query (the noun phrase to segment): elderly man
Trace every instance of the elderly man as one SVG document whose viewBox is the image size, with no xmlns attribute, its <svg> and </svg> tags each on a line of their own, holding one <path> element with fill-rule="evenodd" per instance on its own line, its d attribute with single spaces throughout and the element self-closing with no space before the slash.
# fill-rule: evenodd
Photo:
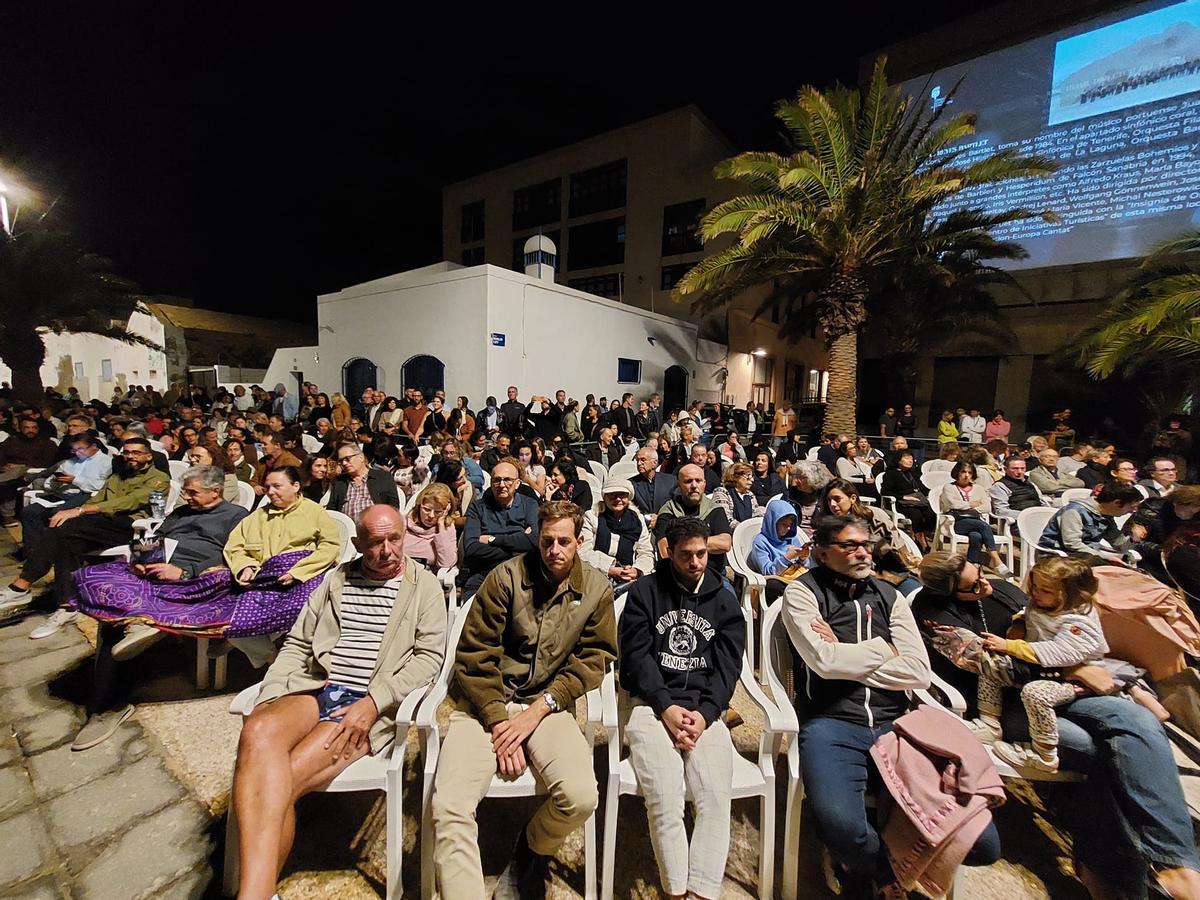
<svg viewBox="0 0 1200 900">
<path fill-rule="evenodd" d="M 52 464 L 57 450 L 55 442 L 49 437 L 41 435 L 38 419 L 26 416 L 18 420 L 18 432 L 0 444 L 0 513 L 6 526 L 16 527 L 16 500 L 17 492 L 24 482 L 28 470 L 44 468 Z"/>
<path fill-rule="evenodd" d="M 235 770 L 233 800 L 237 814 L 241 879 L 239 897 L 268 898 L 274 895 L 279 871 L 287 858 L 295 830 L 295 803 L 299 798 L 323 786 L 361 756 L 380 753 L 394 741 L 396 710 L 404 697 L 435 679 L 443 661 L 447 622 L 444 595 L 435 577 L 404 555 L 404 518 L 390 506 L 372 506 L 359 517 L 354 544 L 363 556 L 332 571 L 308 601 L 263 680 L 253 711 L 242 727 Z"/>
<path fill-rule="evenodd" d="M 615 432 L 612 427 L 606 426 L 601 428 L 597 436 L 597 445 L 587 447 L 586 455 L 587 459 L 598 462 L 609 468 L 622 460 L 625 452 L 624 447 L 614 439 Z"/>
<path fill-rule="evenodd" d="M 634 457 L 638 474 L 631 478 L 630 482 L 634 490 L 634 503 L 647 520 L 652 529 L 658 512 L 671 497 L 675 489 L 676 483 L 673 477 L 658 472 L 659 456 L 657 450 L 650 448 L 641 448 Z"/>
<path fill-rule="evenodd" d="M 1045 496 L 1052 498 L 1059 498 L 1065 490 L 1084 487 L 1083 481 L 1061 470 L 1059 465 L 1060 455 L 1055 449 L 1046 447 L 1038 455 L 1039 465 L 1028 472 L 1028 478 L 1041 492 Z"/>
<path fill-rule="evenodd" d="M 156 538 L 170 539 L 176 542 L 169 561 L 133 564 L 133 572 L 150 582 L 172 583 L 192 579 L 210 568 L 223 566 L 223 548 L 235 526 L 250 513 L 243 508 L 222 499 L 225 472 L 214 466 L 197 466 L 188 469 L 183 476 L 182 504 L 166 517 L 155 533 Z M 94 671 L 87 708 L 89 718 L 74 740 L 72 749 L 78 751 L 89 749 L 108 739 L 133 712 L 118 678 L 118 663 L 133 658 L 163 636 L 163 632 L 149 625 L 137 623 L 125 625 L 123 637 L 120 626 L 101 621 L 98 628 Z M 85 601 L 77 600 L 83 613 L 90 614 Z"/>
<path fill-rule="evenodd" d="M 112 458 L 101 450 L 98 440 L 86 431 L 64 440 L 71 450 L 71 457 L 57 465 L 52 473 L 44 479 L 44 491 L 48 501 L 60 501 L 54 506 L 47 506 L 40 503 L 30 503 L 21 510 L 22 543 L 27 546 L 35 545 L 44 538 L 51 518 L 58 511 L 83 505 L 104 483 L 112 473 Z"/>
<path fill-rule="evenodd" d="M 1005 460 L 1003 477 L 990 488 L 989 493 L 992 504 L 992 513 L 998 517 L 1015 523 L 1019 512 L 1025 509 L 1049 505 L 1039 489 L 1029 478 L 1026 473 L 1026 460 L 1014 454 Z"/>
<path fill-rule="evenodd" d="M 288 393 L 286 386 L 282 383 L 276 383 L 274 390 L 274 398 L 271 409 L 272 414 L 280 416 L 286 424 L 294 421 L 298 413 L 298 402 L 296 397 Z"/>
<path fill-rule="evenodd" d="M 45 623 L 29 633 L 32 639 L 47 638 L 78 618 L 79 613 L 62 608 L 73 587 L 72 573 L 81 567 L 86 554 L 129 542 L 133 534 L 133 520 L 150 515 L 150 493 L 159 491 L 165 497 L 170 485 L 169 476 L 152 466 L 151 449 L 147 438 L 128 438 L 121 446 L 125 464 L 119 472 L 114 472 L 84 505 L 55 512 L 48 523 L 50 527 L 43 539 L 25 549 L 26 557 L 20 576 L 0 592 L 0 617 L 20 612 L 32 603 L 31 586 L 53 567 L 56 573 L 54 588 L 58 607 Z"/>
<path fill-rule="evenodd" d="M 490 488 L 472 503 L 468 511 L 464 533 L 464 558 L 463 573 L 464 597 L 474 593 L 487 575 L 497 566 L 520 554 L 533 550 L 537 546 L 538 504 L 536 500 L 518 492 L 520 481 L 516 462 L 509 458 L 496 463 L 492 471 Z"/>
<path fill-rule="evenodd" d="M 782 616 L 790 642 L 802 665 L 796 677 L 809 688 L 796 692 L 796 711 L 800 721 L 799 748 L 804 782 L 819 832 L 839 870 L 844 893 L 852 896 L 902 897 L 879 833 L 866 815 L 865 796 L 873 764 L 869 749 L 910 708 L 909 691 L 927 687 L 931 677 L 929 657 L 906 598 L 886 582 L 872 576 L 872 540 L 867 523 L 850 517 L 826 516 L 814 529 L 816 567 L 787 586 Z M 995 825 L 990 823 L 967 858 L 968 863 L 985 864 L 1000 856 Z"/>
<path fill-rule="evenodd" d="M 598 684 L 617 653 L 612 590 L 605 575 L 579 560 L 583 514 L 574 503 L 555 501 L 541 507 L 536 547 L 496 567 L 479 588 L 465 621 L 450 682 L 450 697 L 455 706 L 443 744 L 433 790 L 434 856 L 440 895 L 446 899 L 486 897 L 478 840 L 476 809 L 498 771 L 504 778 L 515 778 L 532 764 L 550 795 L 520 832 L 511 862 L 503 874 L 495 896 L 544 898 L 548 863 L 568 835 L 583 824 L 596 808 L 598 797 L 591 752 L 575 719 L 575 701 Z"/>
<path fill-rule="evenodd" d="M 327 508 L 341 512 L 354 519 L 370 506 L 381 504 L 399 509 L 399 496 L 394 478 L 388 471 L 370 467 L 364 453 L 357 443 L 342 443 L 337 447 L 335 459 L 341 470 L 330 487 L 330 495 Z"/>
<path fill-rule="evenodd" d="M 705 472 L 699 467 L 690 463 L 680 467 L 677 473 L 677 495 L 661 508 L 655 523 L 654 532 L 661 558 L 669 557 L 669 549 L 666 535 L 671 523 L 680 518 L 695 518 L 704 522 L 709 530 L 708 545 L 708 566 L 718 578 L 725 578 L 726 555 L 732 547 L 732 528 L 724 509 L 705 495 Z"/>
<path fill-rule="evenodd" d="M 507 390 L 507 401 L 500 406 L 501 430 L 513 438 L 524 437 L 527 425 L 526 416 L 526 406 L 518 400 L 519 392 L 515 386 L 509 386 Z"/>
</svg>

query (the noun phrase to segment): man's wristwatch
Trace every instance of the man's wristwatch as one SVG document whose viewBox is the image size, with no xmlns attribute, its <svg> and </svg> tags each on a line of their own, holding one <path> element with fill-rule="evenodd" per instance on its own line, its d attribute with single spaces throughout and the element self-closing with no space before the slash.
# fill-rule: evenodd
<svg viewBox="0 0 1200 900">
<path fill-rule="evenodd" d="M 552 713 L 560 710 L 557 702 L 551 693 L 547 692 L 541 696 L 544 702 Z"/>
</svg>

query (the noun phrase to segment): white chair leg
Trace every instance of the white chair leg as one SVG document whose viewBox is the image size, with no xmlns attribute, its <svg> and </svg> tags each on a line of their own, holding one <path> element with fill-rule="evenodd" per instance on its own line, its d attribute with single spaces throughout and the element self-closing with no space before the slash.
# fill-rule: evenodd
<svg viewBox="0 0 1200 900">
<path fill-rule="evenodd" d="M 240 877 L 238 843 L 238 832 L 233 793 L 231 787 L 226 823 L 225 835 L 224 866 L 222 894 L 228 897 L 236 896 L 239 886 Z"/>
<path fill-rule="evenodd" d="M 602 871 L 601 900 L 613 900 L 614 890 L 617 826 L 619 809 L 619 789 L 616 776 L 610 778 L 606 799 L 604 822 L 604 837 L 602 851 Z"/>
<path fill-rule="evenodd" d="M 386 900 L 400 900 L 402 893 L 401 864 L 401 855 L 403 851 L 402 780 L 402 769 L 389 769 L 387 776 L 387 787 L 385 795 L 386 821 L 385 851 L 386 871 Z M 404 745 L 393 748 L 393 752 L 404 753 Z"/>
<path fill-rule="evenodd" d="M 423 786 L 421 834 L 421 894 L 422 900 L 433 900 L 435 889 L 434 851 L 434 831 L 432 821 L 432 801 L 433 781 L 432 777 L 425 777 Z"/>
<path fill-rule="evenodd" d="M 759 896 L 765 900 L 773 900 L 774 894 L 773 878 L 774 874 L 775 826 L 775 779 L 770 779 L 764 789 L 765 792 L 760 803 L 760 829 L 761 833 L 760 850 L 759 882 L 760 890 Z"/>
<path fill-rule="evenodd" d="M 959 892 L 959 888 L 965 873 L 965 867 L 961 866 L 956 870 L 954 881 L 951 884 L 946 896 L 946 900 L 957 900 Z"/>
<path fill-rule="evenodd" d="M 787 807 L 785 813 L 785 831 L 783 847 L 784 855 L 782 893 L 783 900 L 797 900 L 798 880 L 799 836 L 801 824 L 801 815 L 803 799 L 803 787 L 798 779 L 789 778 L 787 794 Z"/>
<path fill-rule="evenodd" d="M 584 894 L 585 900 L 597 900 L 597 885 L 598 875 L 596 861 L 597 850 L 596 843 L 596 815 L 594 810 L 585 823 L 584 829 L 585 835 L 585 885 Z"/>
<path fill-rule="evenodd" d="M 199 638 L 196 642 L 196 685 L 199 690 L 206 690 L 209 686 L 209 662 L 207 654 L 209 642 L 208 638 Z"/>
</svg>

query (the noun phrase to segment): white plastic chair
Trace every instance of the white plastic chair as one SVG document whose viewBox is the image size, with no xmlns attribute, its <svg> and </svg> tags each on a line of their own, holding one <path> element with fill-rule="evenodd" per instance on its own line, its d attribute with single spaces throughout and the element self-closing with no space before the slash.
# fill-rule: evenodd
<svg viewBox="0 0 1200 900">
<path fill-rule="evenodd" d="M 958 544 L 969 545 L 969 538 L 956 532 L 954 528 L 955 521 L 952 515 L 940 512 L 940 502 L 943 492 L 949 487 L 949 483 L 931 487 L 928 496 L 929 502 L 937 517 L 934 541 L 948 545 L 952 552 Z M 1012 572 L 1014 563 L 1014 543 L 1011 535 L 1000 531 L 996 523 L 998 520 L 989 515 L 986 519 L 993 529 L 996 546 L 1005 554 L 1007 568 Z"/>
<path fill-rule="evenodd" d="M 931 492 L 934 488 L 951 483 L 952 479 L 948 471 L 938 471 L 923 472 L 920 480 L 927 490 Z"/>
<path fill-rule="evenodd" d="M 815 446 L 807 449 L 805 459 L 811 461 L 815 461 L 818 457 L 819 446 Z"/>
<path fill-rule="evenodd" d="M 1073 488 L 1064 490 L 1060 496 L 1062 505 L 1075 501 L 1087 499 L 1093 497 L 1093 491 L 1088 488 Z"/>
<path fill-rule="evenodd" d="M 341 533 L 342 549 L 338 564 L 343 564 L 355 558 L 358 554 L 351 540 L 356 534 L 356 526 L 349 516 L 335 510 L 326 510 L 326 512 L 337 524 Z"/>
<path fill-rule="evenodd" d="M 931 472 L 937 472 L 944 471 L 948 473 L 954 466 L 955 462 L 951 460 L 944 460 L 940 459 L 932 459 L 924 461 L 921 465 L 921 470 L 922 476 Z"/>
<path fill-rule="evenodd" d="M 252 486 L 249 483 L 238 480 L 238 497 L 236 504 L 249 511 L 253 510 L 257 497 Z"/>
<path fill-rule="evenodd" d="M 627 461 L 623 460 L 612 467 L 607 474 L 611 477 L 628 479 L 637 475 L 637 467 L 636 462 Z"/>
<path fill-rule="evenodd" d="M 423 775 L 421 850 L 421 900 L 432 900 L 435 886 L 435 871 L 433 855 L 434 838 L 432 816 L 433 785 L 440 757 L 442 734 L 437 718 L 437 711 L 447 694 L 450 676 L 456 659 L 456 649 L 474 597 L 466 600 L 455 616 L 449 630 L 446 656 L 441 672 L 416 711 L 415 726 L 421 730 L 425 752 Z M 496 773 L 485 796 L 491 799 L 539 796 L 546 793 L 545 787 L 531 765 L 518 778 L 509 780 Z M 596 862 L 596 818 L 594 812 L 584 824 L 585 846 L 585 900 L 595 900 L 597 885 Z M 585 735 L 590 749 L 594 744 L 595 729 L 602 723 L 603 697 L 599 686 L 586 694 L 587 724 Z M 604 678 L 612 679 L 611 668 Z"/>
<path fill-rule="evenodd" d="M 386 900 L 398 900 L 402 896 L 401 869 L 403 846 L 403 819 L 402 815 L 403 773 L 407 733 L 412 722 L 415 709 L 428 690 L 426 686 L 412 691 L 401 703 L 396 714 L 396 733 L 391 745 L 378 755 L 366 755 L 350 765 L 321 790 L 332 793 L 382 790 L 385 795 L 386 821 Z M 239 879 L 238 841 L 235 808 L 231 790 L 226 826 L 223 895 L 230 896 L 237 894 Z M 261 688 L 261 683 L 242 690 L 230 704 L 229 713 L 245 717 L 250 716 Z"/>
<path fill-rule="evenodd" d="M 168 465 L 170 473 L 170 477 L 173 482 L 181 482 L 184 474 L 190 467 L 190 463 L 182 460 L 169 460 Z"/>
<path fill-rule="evenodd" d="M 434 455 L 434 448 L 428 444 L 425 444 L 418 447 L 418 460 L 426 466 L 428 466 Z"/>
<path fill-rule="evenodd" d="M 324 446 L 320 439 L 308 433 L 303 433 L 301 437 L 301 443 L 304 450 L 311 455 L 319 452 Z"/>
<path fill-rule="evenodd" d="M 601 483 L 604 481 L 607 476 L 608 472 L 607 466 L 598 461 L 589 459 L 588 462 L 589 467 L 594 475 L 600 479 Z"/>
<path fill-rule="evenodd" d="M 1023 583 L 1039 554 L 1049 554 L 1067 556 L 1065 552 L 1037 545 L 1045 528 L 1058 510 L 1048 507 L 1032 507 L 1018 512 L 1017 529 L 1022 545 L 1020 574 Z"/>
<path fill-rule="evenodd" d="M 582 478 L 589 484 L 594 502 L 598 502 L 602 496 L 602 487 L 604 479 L 585 471 L 579 471 L 578 474 Z"/>
<path fill-rule="evenodd" d="M 890 518 L 892 523 L 893 529 L 899 529 L 899 515 L 897 509 L 897 497 L 883 494 L 883 485 L 884 473 L 880 472 L 875 478 L 876 491 L 879 497 L 881 508 Z"/>
<path fill-rule="evenodd" d="M 774 746 L 782 739 L 789 738 L 794 745 L 798 731 L 794 712 L 784 713 L 766 696 L 754 678 L 748 646 L 742 662 L 740 681 L 743 689 L 763 714 L 765 724 L 761 735 L 756 760 L 750 760 L 735 751 L 733 762 L 733 800 L 758 797 L 760 804 L 760 854 L 758 880 L 759 897 L 773 898 L 775 831 L 775 771 Z M 613 674 L 608 674 L 602 686 L 604 701 L 604 727 L 608 737 L 607 759 L 608 763 L 606 794 L 601 897 L 605 900 L 613 898 L 617 843 L 618 806 L 621 795 L 641 795 L 641 790 L 631 762 L 627 757 L 622 759 L 623 741 L 620 732 L 617 688 Z M 748 635 L 753 630 L 749 612 L 743 609 Z M 616 600 L 615 610 L 618 620 L 623 608 L 623 598 Z M 785 844 L 785 858 L 789 850 Z"/>
<path fill-rule="evenodd" d="M 765 605 L 765 592 L 766 580 L 765 576 L 753 570 L 749 564 L 749 553 L 755 537 L 760 533 L 764 517 L 752 517 L 737 524 L 734 529 L 731 550 L 727 557 L 730 566 L 736 574 L 742 577 L 746 583 L 741 598 L 742 609 L 748 613 L 753 621 L 753 594 L 757 590 L 761 606 Z M 750 658 L 755 659 L 754 652 L 755 646 L 754 627 L 749 627 L 747 634 L 746 648 Z"/>
</svg>

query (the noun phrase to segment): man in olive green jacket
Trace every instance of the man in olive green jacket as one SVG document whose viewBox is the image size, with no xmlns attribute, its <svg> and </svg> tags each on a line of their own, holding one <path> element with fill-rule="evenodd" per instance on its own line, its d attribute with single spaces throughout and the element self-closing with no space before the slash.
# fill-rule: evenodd
<svg viewBox="0 0 1200 900">
<path fill-rule="evenodd" d="M 32 639 L 47 638 L 79 617 L 78 612 L 62 608 L 74 589 L 72 573 L 83 566 L 87 554 L 128 543 L 133 536 L 133 520 L 150 515 L 150 493 L 157 491 L 166 496 L 170 486 L 169 475 L 153 467 L 152 450 L 147 439 L 133 436 L 122 443 L 123 468 L 108 477 L 101 488 L 84 505 L 56 512 L 49 520 L 49 529 L 41 539 L 24 548 L 25 560 L 20 576 L 0 592 L 0 618 L 19 613 L 32 602 L 31 586 L 54 568 L 55 574 L 54 593 L 59 606 L 47 621 L 30 632 Z"/>
<path fill-rule="evenodd" d="M 543 897 L 548 863 L 566 837 L 593 814 L 598 798 L 591 753 L 574 716 L 576 700 L 599 684 L 617 652 L 612 591 L 607 576 L 578 559 L 583 513 L 575 504 L 563 501 L 544 504 L 539 511 L 538 551 L 524 554 L 494 568 L 475 595 L 460 638 L 449 691 L 455 706 L 442 749 L 433 791 L 434 855 L 440 895 L 445 898 L 483 898 L 484 888 L 475 811 L 496 773 L 514 779 L 532 764 L 546 785 L 549 797 L 522 830 L 512 859 L 495 896 Z"/>
<path fill-rule="evenodd" d="M 295 801 L 324 785 L 360 757 L 385 749 L 394 739 L 396 709 L 408 694 L 434 681 L 444 658 L 447 621 L 445 600 L 438 580 L 403 553 L 405 519 L 394 507 L 380 503 L 361 513 L 354 543 L 363 556 L 332 571 L 306 604 L 262 683 L 254 711 L 244 723 L 238 749 L 233 798 L 238 822 L 238 847 L 241 876 L 239 897 L 271 898 L 281 866 L 290 851 L 295 825 Z"/>
</svg>

